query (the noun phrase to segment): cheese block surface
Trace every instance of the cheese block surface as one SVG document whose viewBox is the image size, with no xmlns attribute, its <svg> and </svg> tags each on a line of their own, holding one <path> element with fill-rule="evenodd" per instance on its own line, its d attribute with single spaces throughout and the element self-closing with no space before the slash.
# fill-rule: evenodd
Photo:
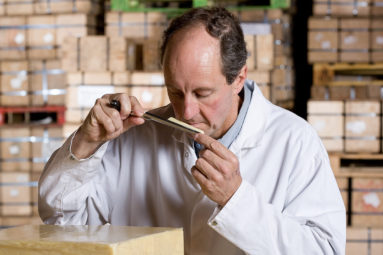
<svg viewBox="0 0 383 255">
<path fill-rule="evenodd" d="M 0 254 L 16 254 L 21 255 L 44 254 L 67 255 L 72 254 L 83 255 L 81 254 L 106 255 L 137 254 L 165 254 L 169 255 L 176 254 L 183 254 L 183 233 L 182 229 L 176 228 L 131 227 L 106 225 L 102 226 L 69 226 L 47 225 L 26 225 L 18 227 L 6 229 L 0 231 Z"/>
</svg>

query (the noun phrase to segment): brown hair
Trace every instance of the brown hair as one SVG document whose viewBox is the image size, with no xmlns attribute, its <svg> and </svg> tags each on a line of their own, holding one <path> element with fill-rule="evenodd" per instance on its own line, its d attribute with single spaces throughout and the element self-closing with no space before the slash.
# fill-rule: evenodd
<svg viewBox="0 0 383 255">
<path fill-rule="evenodd" d="M 182 15 L 172 20 L 168 28 L 164 31 L 161 49 L 161 63 L 163 63 L 166 47 L 172 35 L 184 28 L 197 25 L 203 25 L 208 33 L 213 37 L 218 39 L 220 44 L 220 50 L 222 65 L 222 72 L 225 77 L 228 84 L 232 84 L 238 75 L 242 67 L 245 65 L 247 56 L 246 45 L 243 33 L 238 20 L 235 16 L 224 8 L 220 7 L 214 7 L 210 8 L 193 8 Z"/>
</svg>

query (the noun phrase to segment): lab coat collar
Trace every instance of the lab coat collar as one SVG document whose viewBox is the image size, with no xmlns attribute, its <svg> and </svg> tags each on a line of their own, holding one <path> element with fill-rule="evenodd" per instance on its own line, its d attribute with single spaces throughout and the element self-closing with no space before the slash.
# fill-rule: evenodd
<svg viewBox="0 0 383 255">
<path fill-rule="evenodd" d="M 247 111 L 245 119 L 241 129 L 236 139 L 234 140 L 229 149 L 233 151 L 234 153 L 246 148 L 252 148 L 258 146 L 260 143 L 264 134 L 267 121 L 267 116 L 269 116 L 270 110 L 270 103 L 265 99 L 257 85 L 252 81 L 247 80 L 244 85 L 249 87 L 252 92 L 252 96 L 248 111 Z M 192 139 L 185 133 L 174 129 L 172 136 L 175 140 L 189 146 L 193 146 Z"/>
</svg>

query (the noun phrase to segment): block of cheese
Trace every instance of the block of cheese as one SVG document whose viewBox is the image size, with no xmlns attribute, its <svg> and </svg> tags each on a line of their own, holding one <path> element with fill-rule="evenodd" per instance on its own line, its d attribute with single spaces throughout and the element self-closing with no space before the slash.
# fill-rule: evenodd
<svg viewBox="0 0 383 255">
<path fill-rule="evenodd" d="M 346 246 L 346 255 L 381 255 L 383 250 L 383 229 L 381 228 L 347 227 L 347 232 L 346 237 L 347 235 Z"/>
<path fill-rule="evenodd" d="M 29 144 L 30 138 L 30 131 L 28 127 L 13 128 L 11 127 L 2 127 L 0 130 L 0 154 L 1 158 L 0 167 L 1 171 L 30 171 L 30 161 L 29 163 L 30 155 L 30 148 Z"/>
<path fill-rule="evenodd" d="M 26 17 L 19 17 L 21 16 L 13 17 L 4 17 L 0 17 L 0 60 L 5 60 L 26 59 Z"/>
<path fill-rule="evenodd" d="M 1 93 L 0 99 L 3 106 L 25 106 L 29 105 L 29 97 L 28 93 L 29 89 L 28 70 L 28 61 L 5 61 L 0 64 L 1 74 L 1 85 L 0 89 Z"/>
<path fill-rule="evenodd" d="M 111 36 L 121 36 L 131 38 L 160 38 L 167 25 L 167 19 L 166 14 L 158 12 L 106 12 L 106 35 Z"/>
<path fill-rule="evenodd" d="M 359 19 L 352 18 L 348 19 L 340 19 L 340 50 L 341 48 L 340 57 L 340 62 L 369 62 L 369 58 L 370 56 L 368 51 L 370 43 L 370 35 L 369 31 L 370 25 L 370 19 Z"/>
<path fill-rule="evenodd" d="M 322 101 L 310 100 L 308 103 L 308 121 L 314 128 L 318 133 L 324 145 L 328 151 L 343 151 L 344 121 L 343 111 L 344 105 L 343 101 Z"/>
<path fill-rule="evenodd" d="M 351 100 L 345 102 L 345 152 L 367 152 L 376 153 L 380 151 L 380 143 L 381 121 L 380 117 L 381 111 L 381 106 L 379 101 L 359 101 Z"/>
<path fill-rule="evenodd" d="M 332 16 L 368 16 L 370 13 L 370 4 L 371 0 L 330 0 L 326 1 L 318 0 L 314 0 L 313 11 L 314 15 L 321 16 L 325 15 Z"/>
<path fill-rule="evenodd" d="M 383 178 L 353 178 L 352 183 L 352 207 L 351 222 L 353 226 L 374 227 L 383 227 Z"/>
<path fill-rule="evenodd" d="M 0 254 L 17 254 L 22 255 L 43 254 L 54 254 L 58 255 L 71 254 L 115 255 L 130 254 L 144 254 L 149 255 L 153 254 L 179 255 L 184 254 L 183 241 L 183 233 L 182 229 L 176 228 L 131 227 L 106 225 L 102 226 L 69 226 L 47 225 L 28 225 L 6 229 L 0 231 Z"/>
<path fill-rule="evenodd" d="M 248 53 L 249 55 L 247 61 L 247 65 L 249 70 L 255 70 L 253 69 L 262 70 L 271 70 L 274 64 L 273 61 L 273 34 L 267 34 L 265 35 L 245 35 L 245 39 Z"/>
<path fill-rule="evenodd" d="M 383 62 L 383 19 L 379 18 L 380 19 L 376 18 L 377 19 L 371 19 L 371 61 L 374 62 Z M 383 1 L 382 3 L 381 2 L 383 8 Z"/>
<path fill-rule="evenodd" d="M 42 172 L 45 164 L 49 159 L 52 153 L 62 145 L 64 141 L 63 135 L 63 131 L 61 127 L 31 127 L 31 145 L 32 167 L 32 171 Z"/>
<path fill-rule="evenodd" d="M 337 62 L 338 39 L 338 35 L 337 31 L 338 25 L 338 20 L 333 18 L 323 18 L 311 17 L 309 20 L 308 49 L 309 48 L 308 57 L 309 63 L 318 62 Z"/>
</svg>

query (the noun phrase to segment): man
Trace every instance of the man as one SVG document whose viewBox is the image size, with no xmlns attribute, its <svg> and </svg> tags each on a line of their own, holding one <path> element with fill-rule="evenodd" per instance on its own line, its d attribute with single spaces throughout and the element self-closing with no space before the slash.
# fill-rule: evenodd
<svg viewBox="0 0 383 255">
<path fill-rule="evenodd" d="M 165 32 L 162 49 L 162 59 L 165 81 L 171 105 L 152 111 L 166 118 L 172 116 L 205 131 L 193 137 L 181 131 L 141 118 L 144 112 L 137 99 L 123 94 L 106 95 L 97 101 L 83 124 L 50 159 L 40 179 L 39 198 L 39 210 L 41 218 L 48 224 L 101 224 L 174 227 L 184 227 L 185 254 L 344 254 L 345 242 L 345 209 L 330 166 L 327 154 L 314 130 L 303 120 L 291 113 L 273 105 L 264 98 L 254 82 L 246 80 L 246 50 L 242 31 L 236 19 L 223 8 L 204 9 L 200 8 L 190 11 L 173 21 Z M 113 99 L 121 102 L 120 112 L 108 106 Z"/>
</svg>

